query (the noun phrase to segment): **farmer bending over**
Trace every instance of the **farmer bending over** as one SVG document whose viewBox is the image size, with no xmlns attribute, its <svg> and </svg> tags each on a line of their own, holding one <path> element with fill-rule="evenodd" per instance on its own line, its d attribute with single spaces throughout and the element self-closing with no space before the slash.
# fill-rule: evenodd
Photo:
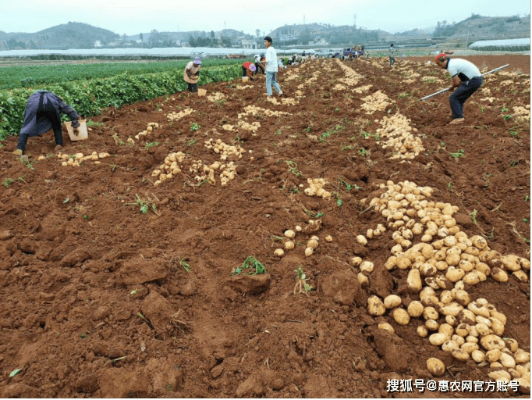
<svg viewBox="0 0 532 400">
<path fill-rule="evenodd" d="M 42 90 L 32 94 L 28 100 L 26 107 L 24 118 L 24 123 L 20 133 L 18 145 L 13 154 L 22 155 L 25 149 L 29 137 L 41 135 L 51 129 L 54 131 L 56 147 L 55 151 L 61 150 L 63 142 L 60 113 L 66 114 L 72 119 L 72 126 L 76 135 L 79 133 L 78 128 L 80 125 L 78 121 L 78 115 L 72 107 L 64 103 L 63 100 L 52 92 Z"/>
<path fill-rule="evenodd" d="M 253 81 L 253 77 L 255 73 L 257 70 L 256 65 L 250 62 L 244 62 L 242 65 L 242 76 L 245 77 L 247 76 L 251 81 Z"/>
<path fill-rule="evenodd" d="M 455 92 L 449 96 L 450 105 L 452 112 L 452 120 L 449 124 L 458 124 L 464 122 L 463 111 L 463 106 L 465 102 L 483 83 L 483 79 L 479 70 L 473 63 L 463 59 L 451 59 L 444 54 L 439 54 L 435 59 L 436 64 L 443 69 L 447 69 L 452 78 L 452 85 L 450 90 Z"/>
<path fill-rule="evenodd" d="M 188 90 L 191 92 L 196 92 L 198 91 L 197 87 L 197 83 L 199 79 L 200 70 L 202 62 L 198 56 L 195 60 L 188 63 L 185 68 L 184 75 L 184 79 L 188 84 Z"/>
</svg>

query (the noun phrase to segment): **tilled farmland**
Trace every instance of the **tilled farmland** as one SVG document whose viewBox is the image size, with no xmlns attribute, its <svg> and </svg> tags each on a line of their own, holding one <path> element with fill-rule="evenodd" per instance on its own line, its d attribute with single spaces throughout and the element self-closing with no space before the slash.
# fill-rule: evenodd
<svg viewBox="0 0 532 400">
<path fill-rule="evenodd" d="M 65 131 L 65 148 L 55 154 L 52 133 L 30 139 L 23 161 L 13 155 L 17 138 L 8 137 L 0 151 L 0 294 L 4 303 L 0 311 L 0 395 L 7 397 L 387 397 L 407 395 L 389 391 L 392 380 L 518 382 L 519 390 L 471 392 L 412 391 L 416 397 L 503 397 L 528 396 L 530 384 L 530 76 L 522 73 L 530 59 L 525 55 L 503 71 L 486 77 L 483 86 L 465 103 L 465 124 L 451 126 L 447 94 L 421 103 L 418 99 L 450 85 L 444 71 L 420 61 L 400 60 L 392 71 L 386 58 L 350 61 L 318 60 L 279 72 L 284 97 L 266 98 L 263 75 L 248 83 L 230 82 L 206 84 L 207 97 L 185 92 L 113 109 L 91 119 L 88 141 L 70 142 Z M 484 72 L 506 63 L 506 57 L 483 57 L 477 64 Z"/>
</svg>

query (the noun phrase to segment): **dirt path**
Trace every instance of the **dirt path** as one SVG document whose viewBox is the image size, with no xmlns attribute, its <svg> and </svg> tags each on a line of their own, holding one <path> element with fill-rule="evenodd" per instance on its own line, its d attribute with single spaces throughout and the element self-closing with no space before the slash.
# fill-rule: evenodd
<svg viewBox="0 0 532 400">
<path fill-rule="evenodd" d="M 263 75 L 251 84 L 225 83 L 207 85 L 208 94 L 221 93 L 215 100 L 184 93 L 110 110 L 95 118 L 88 142 L 66 145 L 66 155 L 108 152 L 110 157 L 85 161 L 78 167 L 63 164 L 53 152 L 53 134 L 29 140 L 30 164 L 23 164 L 9 153 L 17 146 L 15 138 L 8 138 L 0 154 L 0 266 L 0 368 L 0 394 L 5 397 L 392 397 L 386 390 L 388 379 L 487 380 L 490 369 L 470 360 L 463 363 L 415 333 L 425 319 L 414 317 L 408 325 L 399 325 L 389 312 L 375 318 L 367 312 L 367 297 L 399 294 L 404 308 L 420 296 L 405 289 L 408 270 L 384 268 L 396 243 L 393 229 L 382 214 L 367 205 L 401 181 L 432 188 L 432 201 L 457 206 L 456 225 L 470 237 L 483 234 L 492 250 L 529 258 L 530 180 L 530 122 L 524 116 L 530 101 L 530 76 L 505 73 L 493 76 L 466 104 L 464 126 L 447 127 L 450 112 L 446 95 L 421 104 L 416 99 L 449 85 L 441 70 L 403 59 L 392 72 L 384 59 L 353 63 L 324 60 L 281 72 L 279 79 L 289 104 L 274 104 L 266 99 Z M 520 348 L 530 352 L 530 285 L 511 275 L 505 284 L 490 278 L 466 289 L 472 299 L 485 298 L 507 317 L 505 337 L 517 339 Z M 295 248 L 280 258 L 273 255 L 287 229 L 310 226 L 309 219 L 323 221 L 319 231 L 296 233 Z M 268 274 L 231 279 L 231 272 L 251 255 L 264 264 Z M 307 178 L 325 178 L 331 199 L 306 196 Z M 229 153 L 226 160 L 205 144 L 210 138 L 244 150 L 241 157 Z M 160 179 L 167 155 L 179 152 L 186 154 L 170 178 Z M 353 255 L 374 263 L 367 285 L 359 280 L 360 268 L 349 263 Z M 301 265 L 313 289 L 307 294 L 294 294 L 297 267 Z M 213 186 L 203 168 L 218 162 L 227 166 L 227 184 L 222 186 L 218 168 Z M 427 370 L 426 359 L 438 356 L 448 368 L 444 375 L 435 379 Z M 388 229 L 362 246 L 355 238 L 382 223 Z M 392 127 L 404 126 L 404 141 L 390 142 L 398 130 L 378 131 L 393 116 Z M 305 243 L 313 235 L 319 236 L 319 246 L 306 258 Z M 503 393 L 457 393 L 456 397 L 509 397 Z M 193 112 L 170 122 L 167 115 L 189 109 Z M 134 138 L 151 123 L 159 124 L 148 135 Z M 395 335 L 377 328 L 383 321 L 392 325 Z M 414 396 L 449 397 L 449 393 L 423 393 Z M 386 96 L 369 103 L 377 89 Z M 143 215 L 136 195 L 149 207 Z M 19 367 L 23 369 L 11 379 L 8 374 Z M 229 162 L 236 166 L 232 181 Z M 527 71 L 523 57 L 519 68 Z M 256 134 L 244 128 L 255 126 Z"/>
</svg>

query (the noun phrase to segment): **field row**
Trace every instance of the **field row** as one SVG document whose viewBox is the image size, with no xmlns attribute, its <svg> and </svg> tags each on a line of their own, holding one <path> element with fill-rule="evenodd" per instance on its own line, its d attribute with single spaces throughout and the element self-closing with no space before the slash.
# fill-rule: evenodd
<svg viewBox="0 0 532 400">
<path fill-rule="evenodd" d="M 0 69 L 0 90 L 9 89 L 35 87 L 41 85 L 58 84 L 67 82 L 84 80 L 106 78 L 126 73 L 137 75 L 178 70 L 182 72 L 188 60 L 181 61 L 149 62 L 121 63 L 89 63 L 57 65 L 49 66 L 45 65 L 35 66 L 27 66 L 5 67 Z M 243 60 L 215 59 L 206 59 L 202 61 L 202 67 L 224 66 L 242 64 Z"/>
</svg>

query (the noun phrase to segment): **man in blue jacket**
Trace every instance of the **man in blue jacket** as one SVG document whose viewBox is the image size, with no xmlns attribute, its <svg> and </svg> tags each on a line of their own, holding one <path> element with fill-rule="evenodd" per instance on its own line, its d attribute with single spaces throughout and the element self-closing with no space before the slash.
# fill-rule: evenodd
<svg viewBox="0 0 532 400">
<path fill-rule="evenodd" d="M 60 113 L 67 114 L 71 119 L 75 134 L 77 134 L 77 129 L 80 125 L 78 121 L 79 116 L 73 108 L 63 102 L 64 101 L 52 92 L 42 90 L 36 92 L 31 95 L 27 103 L 24 118 L 24 123 L 20 133 L 18 145 L 13 154 L 22 155 L 25 149 L 29 137 L 39 136 L 53 128 L 55 137 L 56 151 L 62 148 L 63 142 Z"/>
</svg>

